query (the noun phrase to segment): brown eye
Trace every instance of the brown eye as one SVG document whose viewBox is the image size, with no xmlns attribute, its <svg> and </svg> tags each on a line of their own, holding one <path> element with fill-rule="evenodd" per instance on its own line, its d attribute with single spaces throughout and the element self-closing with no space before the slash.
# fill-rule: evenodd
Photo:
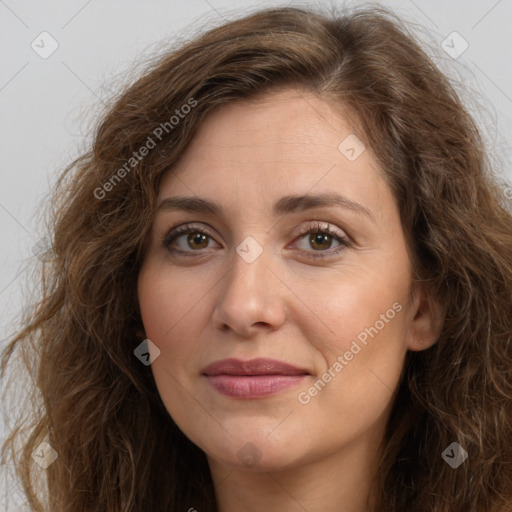
<svg viewBox="0 0 512 512">
<path fill-rule="evenodd" d="M 307 257 L 314 258 L 326 258 L 335 256 L 351 245 L 349 238 L 343 235 L 341 231 L 339 232 L 330 226 L 325 224 L 317 223 L 312 226 L 307 226 L 300 231 L 299 241 L 306 240 L 302 247 L 299 247 L 301 251 L 307 254 Z M 327 252 L 332 246 L 333 242 L 337 243 L 333 251 Z"/>
<path fill-rule="evenodd" d="M 190 248 L 203 249 L 207 247 L 208 243 L 208 235 L 199 232 L 189 233 L 186 238 L 186 242 Z"/>
<path fill-rule="evenodd" d="M 321 233 L 317 233 L 309 235 L 309 239 L 308 241 L 313 248 L 320 250 L 324 250 L 329 249 L 333 241 L 333 236 L 329 234 Z"/>
<path fill-rule="evenodd" d="M 176 253 L 193 256 L 195 252 L 199 252 L 204 249 L 207 249 L 210 241 L 214 241 L 211 235 L 199 227 L 191 225 L 183 225 L 174 229 L 164 238 L 163 243 L 164 247 L 171 252 Z"/>
</svg>

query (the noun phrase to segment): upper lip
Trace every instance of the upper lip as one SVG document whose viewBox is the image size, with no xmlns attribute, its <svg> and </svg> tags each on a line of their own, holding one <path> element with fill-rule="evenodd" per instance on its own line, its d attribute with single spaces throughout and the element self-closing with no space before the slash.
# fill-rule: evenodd
<svg viewBox="0 0 512 512">
<path fill-rule="evenodd" d="M 307 370 L 295 366 L 278 360 L 266 358 L 258 358 L 245 361 L 233 358 L 213 362 L 205 368 L 202 373 L 209 376 L 222 375 L 250 376 L 267 375 L 301 375 L 308 374 Z"/>
</svg>

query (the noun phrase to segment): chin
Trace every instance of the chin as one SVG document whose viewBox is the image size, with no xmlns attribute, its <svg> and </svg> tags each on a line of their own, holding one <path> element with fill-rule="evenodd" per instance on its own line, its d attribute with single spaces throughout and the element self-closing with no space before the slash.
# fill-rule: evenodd
<svg viewBox="0 0 512 512">
<path fill-rule="evenodd" d="M 283 432 L 273 440 L 272 435 L 262 434 L 262 430 L 250 429 L 246 428 L 238 431 L 244 433 L 243 437 L 239 435 L 231 437 L 227 434 L 221 439 L 210 439 L 206 442 L 201 444 L 200 448 L 204 451 L 210 461 L 214 460 L 220 464 L 229 466 L 234 469 L 258 472 L 278 471 L 291 468 L 304 462 L 305 457 L 298 451 L 305 448 L 296 435 L 287 435 Z"/>
<path fill-rule="evenodd" d="M 240 447 L 236 446 L 231 447 L 229 452 L 225 451 L 223 452 L 215 450 L 206 454 L 210 461 L 215 460 L 216 462 L 236 470 L 256 472 L 274 472 L 292 468 L 299 465 L 299 459 L 296 452 L 293 457 L 289 450 L 286 454 L 281 450 L 277 451 L 264 446 L 260 447 L 256 443 L 248 442 Z"/>
</svg>

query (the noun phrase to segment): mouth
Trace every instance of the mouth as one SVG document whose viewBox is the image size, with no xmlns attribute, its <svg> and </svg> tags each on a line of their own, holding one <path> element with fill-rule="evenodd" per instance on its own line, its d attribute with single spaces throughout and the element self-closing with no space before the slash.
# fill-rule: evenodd
<svg viewBox="0 0 512 512">
<path fill-rule="evenodd" d="M 241 399 L 254 399 L 261 398 L 282 392 L 295 386 L 310 374 L 307 370 L 284 362 L 272 359 L 260 358 L 245 361 L 234 359 L 226 359 L 212 363 L 203 370 L 202 374 L 216 391 L 226 396 Z"/>
</svg>

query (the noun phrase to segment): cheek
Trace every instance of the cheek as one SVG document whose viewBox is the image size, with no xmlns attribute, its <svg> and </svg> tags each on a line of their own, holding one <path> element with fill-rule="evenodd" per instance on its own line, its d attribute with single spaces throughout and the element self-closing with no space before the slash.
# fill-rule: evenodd
<svg viewBox="0 0 512 512">
<path fill-rule="evenodd" d="M 210 289 L 205 280 L 194 275 L 190 272 L 186 275 L 176 271 L 171 272 L 165 263 L 161 265 L 154 264 L 141 271 L 138 282 L 138 293 L 139 305 L 146 336 L 158 347 L 160 353 L 151 366 L 159 390 L 164 392 L 164 399 L 171 399 L 180 388 L 180 383 L 190 379 L 192 375 L 199 370 L 204 349 L 201 345 L 201 333 L 209 319 L 207 294 Z"/>
<path fill-rule="evenodd" d="M 142 319 L 147 337 L 159 346 L 160 350 L 167 350 L 169 342 L 174 341 L 177 350 L 184 345 L 177 341 L 180 337 L 177 333 L 185 327 L 189 330 L 198 324 L 189 320 L 193 317 L 198 319 L 198 312 L 202 306 L 201 301 L 205 294 L 199 282 L 195 279 L 185 278 L 176 272 L 171 273 L 164 265 L 149 266 L 141 270 L 138 281 L 138 298 Z"/>
<path fill-rule="evenodd" d="M 383 356 L 387 349 L 393 351 L 393 345 L 402 345 L 404 341 L 404 314 L 409 282 L 406 274 L 402 275 L 381 271 L 378 267 L 372 268 L 366 267 L 363 272 L 360 268 L 348 268 L 334 275 L 332 279 L 326 278 L 319 280 L 295 279 L 294 293 L 299 297 L 304 297 L 309 310 L 295 315 L 294 322 L 300 322 L 299 328 L 314 348 L 323 355 L 326 361 L 331 362 L 351 349 L 355 342 L 362 348 L 359 352 L 357 346 L 352 350 L 359 353 L 357 359 L 364 359 L 363 353 L 376 352 Z M 349 352 L 348 358 L 355 359 Z M 375 340 L 380 343 L 371 343 Z"/>
<path fill-rule="evenodd" d="M 336 418 L 344 425 L 348 413 L 353 421 L 360 428 L 373 422 L 381 415 L 389 404 L 400 377 L 406 352 L 406 303 L 409 283 L 407 272 L 402 274 L 382 271 L 377 266 L 373 270 L 366 266 L 365 273 L 355 269 L 345 272 L 342 281 L 333 282 L 326 280 L 321 294 L 316 287 L 309 287 L 308 302 L 316 314 L 304 317 L 300 329 L 314 348 L 317 356 L 319 373 L 302 388 L 298 400 L 311 414 L 311 418 Z"/>
<path fill-rule="evenodd" d="M 196 359 L 201 352 L 198 342 L 201 325 L 197 320 L 202 313 L 201 308 L 205 306 L 201 299 L 205 294 L 197 282 L 192 286 L 182 282 L 179 275 L 175 273 L 170 278 L 168 268 L 149 267 L 141 271 L 138 282 L 138 298 L 146 336 L 159 348 L 160 354 L 150 366 L 160 397 L 169 413 L 180 428 L 196 443 L 200 444 L 201 440 L 194 435 L 194 431 L 211 428 L 205 419 L 204 410 L 198 406 L 198 402 L 191 400 L 190 387 L 190 372 L 193 372 L 190 362 Z"/>
<path fill-rule="evenodd" d="M 404 345 L 403 310 L 398 302 L 383 298 L 368 302 L 362 294 L 356 297 L 352 296 L 351 307 L 345 307 L 339 318 L 335 328 L 339 334 L 321 347 L 317 344 L 317 349 L 321 350 L 322 370 L 297 391 L 298 413 L 297 417 L 303 421 L 302 430 L 323 431 L 323 440 L 317 442 L 328 450 L 337 443 L 353 439 L 361 433 L 383 422 L 392 403 L 402 370 L 406 351 Z M 380 320 L 381 311 L 386 320 Z M 363 313 L 362 306 L 369 309 Z"/>
</svg>

